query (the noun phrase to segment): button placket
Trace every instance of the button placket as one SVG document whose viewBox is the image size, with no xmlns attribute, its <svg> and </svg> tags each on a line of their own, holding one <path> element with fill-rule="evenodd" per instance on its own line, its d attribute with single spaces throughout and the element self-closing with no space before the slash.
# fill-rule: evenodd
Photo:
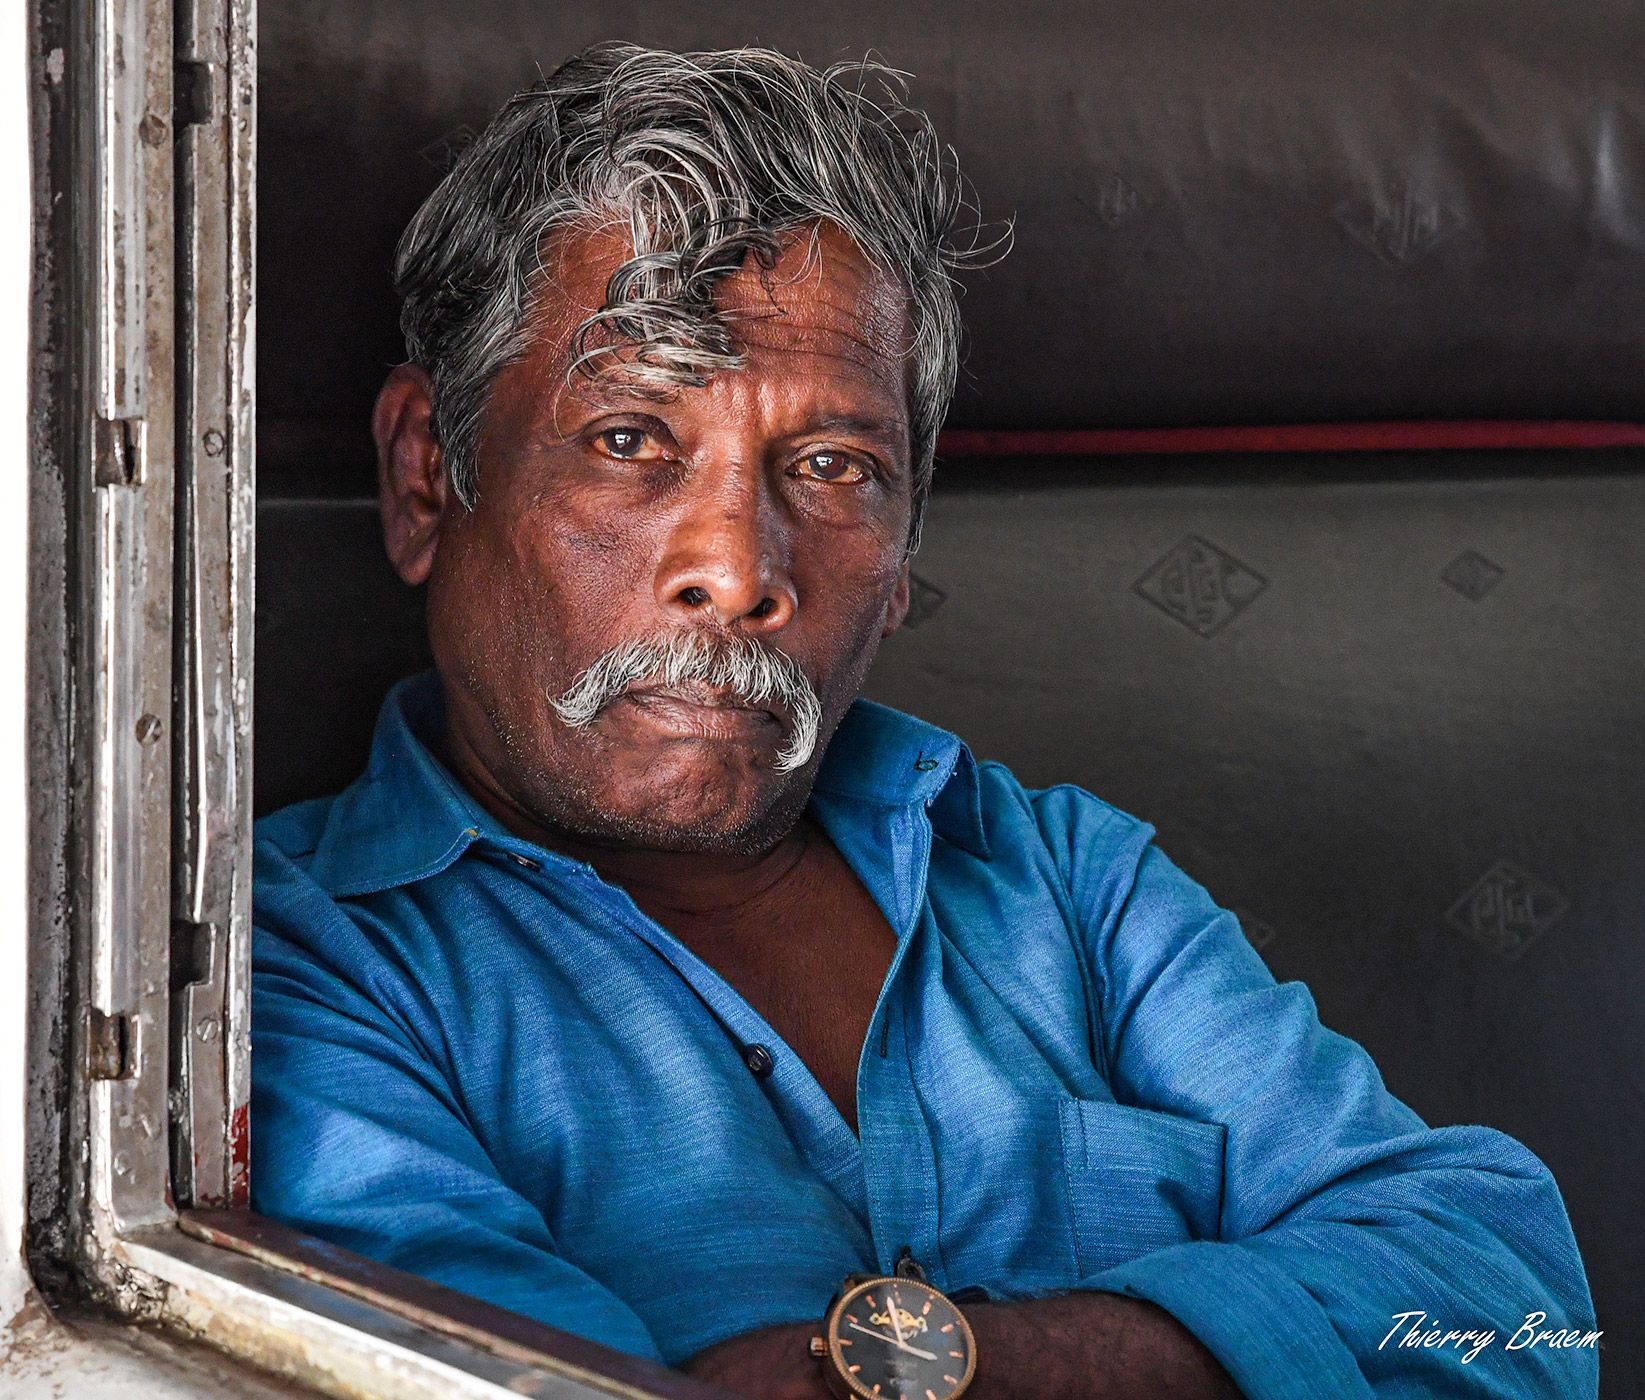
<svg viewBox="0 0 1645 1400">
<path fill-rule="evenodd" d="M 641 911 L 626 892 L 590 873 L 595 900 L 663 958 L 701 1001 L 731 1043 L 732 1050 L 768 1096 L 777 1096 L 797 1109 L 805 1124 L 804 1138 L 797 1143 L 817 1173 L 865 1223 L 868 1205 L 862 1184 L 860 1143 L 814 1076 L 742 994 L 670 932 Z"/>
<path fill-rule="evenodd" d="M 908 1243 L 939 1280 L 947 1277 L 939 1246 L 938 1185 L 934 1147 L 915 1081 L 907 1041 L 907 1023 L 901 1004 L 910 977 L 918 971 L 907 967 L 909 959 L 931 957 L 931 941 L 920 936 L 928 914 L 925 898 L 932 834 L 928 814 L 921 806 L 893 814 L 891 820 L 914 823 L 907 903 L 897 901 L 906 912 L 906 926 L 898 931 L 898 946 L 876 1015 L 881 1023 L 871 1037 L 886 1053 L 863 1057 L 859 1090 L 859 1128 L 872 1234 L 882 1265 L 888 1267 L 896 1249 Z M 893 831 L 889 839 L 894 849 L 899 833 Z"/>
</svg>

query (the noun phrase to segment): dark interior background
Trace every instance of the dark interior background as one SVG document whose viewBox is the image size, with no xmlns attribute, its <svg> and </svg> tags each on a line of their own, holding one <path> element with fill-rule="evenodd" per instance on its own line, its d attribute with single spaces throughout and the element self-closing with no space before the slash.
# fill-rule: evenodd
<svg viewBox="0 0 1645 1400">
<path fill-rule="evenodd" d="M 382 691 L 426 660 L 417 598 L 392 579 L 377 543 L 367 413 L 384 371 L 402 356 L 387 269 L 400 228 L 464 143 L 508 94 L 589 41 L 620 37 L 685 49 L 762 41 L 820 62 L 874 51 L 914 75 L 913 92 L 957 147 L 986 220 L 1016 218 L 1015 251 L 967 285 L 970 352 L 954 425 L 1040 428 L 1466 418 L 1645 419 L 1645 14 L 1636 3 L 1113 3 L 720 5 L 633 0 L 567 11 L 525 0 L 265 0 L 260 11 L 258 810 L 339 788 L 359 769 Z M 1645 1350 L 1627 1329 L 1645 1311 L 1641 925 L 1645 907 L 1645 451 L 945 460 L 938 474 L 910 624 L 882 652 L 870 693 L 951 727 L 1032 782 L 1075 781 L 1157 824 L 1163 846 L 1234 910 L 1279 977 L 1306 980 L 1327 1023 L 1368 1045 L 1392 1089 L 1432 1122 L 1487 1122 L 1520 1137 L 1551 1165 L 1568 1199 L 1606 1333 L 1601 1389 L 1615 1400 L 1645 1394 Z M 1504 1298 L 1499 1330 L 1539 1303 Z"/>
</svg>

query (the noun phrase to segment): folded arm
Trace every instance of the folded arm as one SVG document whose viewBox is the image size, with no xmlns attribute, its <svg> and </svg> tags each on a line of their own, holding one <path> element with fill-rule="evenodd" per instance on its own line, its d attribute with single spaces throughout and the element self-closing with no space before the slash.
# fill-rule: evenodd
<svg viewBox="0 0 1645 1400">
<path fill-rule="evenodd" d="M 640 1317 L 612 1291 L 562 1257 L 541 1212 L 503 1180 L 441 1074 L 383 1004 L 317 965 L 312 956 L 265 929 L 258 931 L 258 966 L 254 981 L 252 1183 L 254 1209 L 325 1240 L 569 1332 L 660 1363 L 659 1349 Z"/>
<path fill-rule="evenodd" d="M 1101 1292 L 966 1306 L 964 1310 L 977 1338 L 978 1367 L 965 1400 L 1240 1400 L 1239 1393 L 1219 1363 L 1179 1322 L 1154 1305 Z M 818 1325 L 771 1327 L 731 1339 L 701 1353 L 683 1368 L 690 1374 L 740 1394 L 765 1400 L 831 1400 L 817 1361 L 810 1358 L 806 1346 Z"/>
<path fill-rule="evenodd" d="M 1059 790 L 1039 798 L 1040 824 L 1065 870 L 1073 906 L 1091 913 L 1085 936 L 1101 1008 L 1094 1037 L 1117 1101 L 1224 1128 L 1222 1199 L 1216 1237 L 1193 1239 L 1119 1263 L 1087 1281 L 1089 1286 L 1152 1302 L 1173 1315 L 1215 1355 L 1251 1400 L 1314 1396 L 1594 1396 L 1598 1355 L 1590 1349 L 1506 1348 L 1527 1313 L 1545 1312 L 1547 1328 L 1594 1328 L 1594 1314 L 1581 1262 L 1558 1189 L 1541 1161 L 1513 1139 L 1484 1127 L 1430 1128 L 1388 1092 L 1365 1050 L 1320 1025 L 1311 996 L 1300 983 L 1277 985 L 1232 918 L 1139 833 L 1140 853 L 1127 889 L 1112 869 L 1081 864 L 1096 824 L 1127 820 L 1078 790 Z M 1495 1331 L 1494 1340 L 1463 1361 L 1472 1343 L 1404 1348 L 1388 1338 L 1400 1315 L 1416 1310 L 1447 1331 Z"/>
</svg>

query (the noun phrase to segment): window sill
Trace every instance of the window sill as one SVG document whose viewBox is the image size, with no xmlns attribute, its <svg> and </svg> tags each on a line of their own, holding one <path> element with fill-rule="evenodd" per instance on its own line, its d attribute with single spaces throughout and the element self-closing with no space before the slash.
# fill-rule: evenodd
<svg viewBox="0 0 1645 1400">
<path fill-rule="evenodd" d="M 183 1211 L 177 1224 L 134 1233 L 117 1246 L 119 1261 L 134 1272 L 133 1286 L 152 1298 L 158 1320 L 262 1369 L 330 1394 L 416 1400 L 588 1399 L 616 1396 L 634 1400 L 728 1400 L 726 1392 L 659 1366 L 544 1325 L 330 1245 L 245 1211 Z"/>
</svg>

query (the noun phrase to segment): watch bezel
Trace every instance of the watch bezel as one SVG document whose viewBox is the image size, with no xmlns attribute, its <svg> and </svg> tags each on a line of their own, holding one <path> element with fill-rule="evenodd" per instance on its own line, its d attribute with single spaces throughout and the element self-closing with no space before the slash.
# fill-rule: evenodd
<svg viewBox="0 0 1645 1400">
<path fill-rule="evenodd" d="M 914 1287 L 940 1298 L 954 1314 L 965 1339 L 967 1357 L 965 1370 L 957 1385 L 939 1400 L 957 1400 L 969 1387 L 974 1377 L 977 1359 L 977 1351 L 974 1333 L 962 1309 L 946 1293 L 927 1282 L 902 1275 L 890 1274 L 863 1279 L 843 1289 L 824 1318 L 823 1339 L 827 1348 L 827 1358 L 832 1376 L 846 1387 L 846 1394 L 859 1400 L 875 1400 L 871 1389 L 861 1384 L 848 1370 L 839 1341 L 839 1321 L 847 1305 L 854 1299 L 876 1286 L 891 1284 Z M 889 1400 L 882 1392 L 880 1400 Z"/>
</svg>

